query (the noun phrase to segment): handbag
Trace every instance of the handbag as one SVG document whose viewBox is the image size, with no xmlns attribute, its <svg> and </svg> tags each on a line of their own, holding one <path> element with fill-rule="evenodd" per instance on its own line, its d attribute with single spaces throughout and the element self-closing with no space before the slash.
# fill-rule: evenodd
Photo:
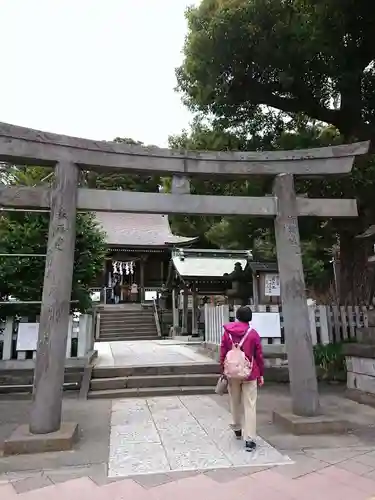
<svg viewBox="0 0 375 500">
<path fill-rule="evenodd" d="M 215 393 L 219 395 L 223 395 L 227 393 L 228 387 L 228 381 L 226 377 L 222 375 L 219 378 L 215 388 Z"/>
</svg>

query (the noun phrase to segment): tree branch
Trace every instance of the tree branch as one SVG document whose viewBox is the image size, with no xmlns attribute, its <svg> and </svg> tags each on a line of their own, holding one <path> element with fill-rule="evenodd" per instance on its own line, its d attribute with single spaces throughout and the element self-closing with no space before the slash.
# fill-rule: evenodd
<svg viewBox="0 0 375 500">
<path fill-rule="evenodd" d="M 249 95 L 252 102 L 261 105 L 267 105 L 287 113 L 299 113 L 303 112 L 312 119 L 313 119 L 331 124 L 339 128 L 338 126 L 341 121 L 340 118 L 340 110 L 329 109 L 322 105 L 310 96 L 303 97 L 283 97 L 276 94 L 268 85 L 257 82 L 252 79 L 247 82 Z"/>
</svg>

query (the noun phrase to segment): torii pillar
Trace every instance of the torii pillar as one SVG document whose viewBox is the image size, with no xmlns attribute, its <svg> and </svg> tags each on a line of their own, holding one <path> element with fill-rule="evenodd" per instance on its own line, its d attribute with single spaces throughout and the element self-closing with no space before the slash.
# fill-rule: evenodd
<svg viewBox="0 0 375 500">
<path fill-rule="evenodd" d="M 293 413 L 300 416 L 316 416 L 319 412 L 319 398 L 315 364 L 313 353 L 303 267 L 298 222 L 298 213 L 293 176 L 289 174 L 279 174 L 274 181 L 274 194 L 277 198 L 278 214 L 275 218 L 275 233 L 279 273 L 286 348 L 288 355 L 288 364 Z"/>
</svg>

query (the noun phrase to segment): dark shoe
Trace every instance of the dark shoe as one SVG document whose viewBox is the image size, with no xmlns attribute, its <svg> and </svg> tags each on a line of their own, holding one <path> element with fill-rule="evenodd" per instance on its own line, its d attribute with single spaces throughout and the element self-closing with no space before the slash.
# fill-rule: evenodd
<svg viewBox="0 0 375 500">
<path fill-rule="evenodd" d="M 242 431 L 240 430 L 234 430 L 234 432 L 236 439 L 241 439 L 242 437 Z"/>
<path fill-rule="evenodd" d="M 256 448 L 256 443 L 253 441 L 246 441 L 245 443 L 245 447 L 246 451 L 251 452 L 255 450 Z"/>
</svg>

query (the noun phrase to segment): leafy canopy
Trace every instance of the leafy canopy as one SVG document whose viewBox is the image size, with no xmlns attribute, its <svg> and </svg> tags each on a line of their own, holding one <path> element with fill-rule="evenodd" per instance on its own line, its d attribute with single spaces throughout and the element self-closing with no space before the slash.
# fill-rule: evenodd
<svg viewBox="0 0 375 500">
<path fill-rule="evenodd" d="M 369 139 L 375 148 L 375 47 L 373 40 L 375 21 L 375 3 L 364 0 L 203 0 L 200 5 L 187 11 L 189 30 L 184 49 L 184 62 L 177 70 L 178 87 L 189 107 L 226 131 L 248 130 L 253 121 L 259 122 L 259 115 L 278 114 L 280 123 L 274 127 L 275 140 L 270 142 L 271 146 L 253 143 L 249 149 L 278 148 L 278 130 L 288 128 L 290 119 L 304 117 L 316 124 L 329 124 L 336 137 L 331 136 L 332 143 Z M 374 269 L 367 266 L 367 259 L 372 250 L 371 245 L 363 240 L 360 245 L 354 237 L 375 222 L 375 207 L 372 201 L 375 185 L 375 161 L 371 158 L 362 158 L 357 163 L 351 175 L 341 180 L 313 182 L 304 182 L 301 190 L 313 197 L 352 197 L 358 200 L 359 218 L 352 221 L 328 221 L 326 226 L 340 243 L 340 294 L 342 304 L 367 303 L 373 293 Z M 317 146 L 316 138 L 323 134 L 304 134 L 305 140 L 298 134 L 290 133 L 282 143 L 288 149 Z M 322 237 L 320 231 L 311 233 L 311 238 Z M 300 225 L 301 231 L 310 226 L 304 221 Z"/>
<path fill-rule="evenodd" d="M 97 224 L 92 214 L 77 214 L 75 257 L 72 294 L 72 301 L 78 301 L 71 306 L 82 313 L 91 308 L 91 302 L 89 289 L 98 275 L 102 270 L 106 251 L 105 236 Z M 0 215 L 0 254 L 46 254 L 47 248 L 49 213 L 17 212 L 9 212 Z M 8 257 L 0 257 L 0 301 L 7 300 L 10 296 L 19 300 L 28 301 L 40 301 L 42 296 L 45 262 L 45 257 Z M 43 168 L 35 167 L 11 167 L 6 170 L 5 182 L 18 185 L 35 185 L 52 173 Z M 0 312 L 1 316 L 20 314 L 30 315 L 39 311 L 41 306 L 13 306 L 1 306 Z"/>
<path fill-rule="evenodd" d="M 312 119 L 332 124 L 346 136 L 368 137 L 373 134 L 375 113 L 375 70 L 374 66 L 375 50 L 373 40 L 375 13 L 375 3 L 364 0 L 203 0 L 199 7 L 188 9 L 187 14 L 189 30 L 185 46 L 185 60 L 177 72 L 179 88 L 183 91 L 187 102 L 193 109 L 213 114 L 215 118 L 228 120 L 232 123 L 245 120 L 261 105 L 271 106 L 284 112 L 293 114 L 303 112 Z"/>
</svg>

